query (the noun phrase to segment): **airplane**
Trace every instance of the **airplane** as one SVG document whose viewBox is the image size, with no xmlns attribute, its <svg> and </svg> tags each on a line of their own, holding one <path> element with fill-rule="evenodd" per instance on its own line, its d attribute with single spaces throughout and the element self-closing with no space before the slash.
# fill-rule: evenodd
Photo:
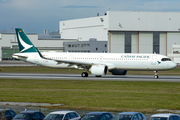
<svg viewBox="0 0 180 120">
<path fill-rule="evenodd" d="M 31 63 L 47 67 L 56 68 L 67 68 L 82 69 L 85 71 L 80 75 L 83 77 L 88 77 L 88 72 L 89 72 L 97 77 L 100 77 L 107 74 L 109 70 L 113 75 L 126 75 L 129 69 L 130 70 L 152 71 L 154 71 L 154 78 L 159 78 L 158 74 L 157 73 L 158 71 L 174 69 L 177 65 L 175 62 L 171 61 L 171 59 L 166 56 L 158 54 L 145 54 L 135 53 L 137 54 L 131 53 L 83 53 L 61 52 L 41 52 L 35 47 L 27 36 L 25 32 L 20 28 L 16 28 L 16 34 L 18 42 L 19 48 L 20 53 L 16 53 L 12 55 L 13 58 L 25 61 Z"/>
</svg>

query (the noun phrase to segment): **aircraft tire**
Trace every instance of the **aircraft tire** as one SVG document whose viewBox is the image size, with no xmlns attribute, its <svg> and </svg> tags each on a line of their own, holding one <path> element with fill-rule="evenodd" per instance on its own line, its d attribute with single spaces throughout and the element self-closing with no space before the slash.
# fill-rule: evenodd
<svg viewBox="0 0 180 120">
<path fill-rule="evenodd" d="M 157 75 L 155 75 L 154 78 L 157 79 L 160 77 Z"/>
<path fill-rule="evenodd" d="M 80 75 L 83 77 L 88 77 L 88 73 L 86 72 L 84 72 Z"/>
</svg>

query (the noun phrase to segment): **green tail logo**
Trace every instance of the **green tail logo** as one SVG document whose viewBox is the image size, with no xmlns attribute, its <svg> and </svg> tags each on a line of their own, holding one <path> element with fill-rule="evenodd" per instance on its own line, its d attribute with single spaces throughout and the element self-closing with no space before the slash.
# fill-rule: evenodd
<svg viewBox="0 0 180 120">
<path fill-rule="evenodd" d="M 24 31 L 20 28 L 16 28 L 15 31 L 16 29 L 16 34 L 18 42 L 20 52 L 22 53 L 27 52 L 37 52 L 37 50 L 26 35 Z"/>
<path fill-rule="evenodd" d="M 45 58 L 43 56 L 35 46 L 34 46 L 25 33 L 21 28 L 16 28 L 16 30 L 15 28 L 17 37 L 19 48 L 20 53 L 31 52 L 38 52 L 38 53 L 41 58 Z"/>
</svg>

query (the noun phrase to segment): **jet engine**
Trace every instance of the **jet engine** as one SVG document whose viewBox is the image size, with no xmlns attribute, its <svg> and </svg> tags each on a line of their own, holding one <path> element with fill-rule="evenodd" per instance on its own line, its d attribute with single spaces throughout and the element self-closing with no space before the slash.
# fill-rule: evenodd
<svg viewBox="0 0 180 120">
<path fill-rule="evenodd" d="M 98 76 L 105 75 L 106 75 L 108 71 L 108 67 L 105 65 L 94 65 L 90 68 L 89 72 L 90 70 L 91 74 Z"/>
<path fill-rule="evenodd" d="M 127 70 L 123 70 L 113 69 L 114 70 L 109 70 L 109 72 L 110 72 L 114 75 L 126 75 L 127 74 Z"/>
</svg>

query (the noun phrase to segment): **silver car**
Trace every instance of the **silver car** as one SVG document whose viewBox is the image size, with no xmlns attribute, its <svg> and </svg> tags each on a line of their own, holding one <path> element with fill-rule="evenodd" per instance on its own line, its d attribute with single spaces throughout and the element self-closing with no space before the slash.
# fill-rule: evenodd
<svg viewBox="0 0 180 120">
<path fill-rule="evenodd" d="M 116 116 L 111 119 L 113 120 L 146 120 L 145 116 L 141 113 L 139 112 L 123 112 L 116 115 Z"/>
<path fill-rule="evenodd" d="M 56 112 L 52 112 L 47 115 L 44 119 L 45 120 L 80 120 L 81 117 L 80 116 L 77 112 L 73 111 L 54 111 Z"/>
<path fill-rule="evenodd" d="M 163 113 L 159 114 L 155 114 L 150 117 L 149 120 L 180 120 L 180 116 L 177 114 L 166 113 Z"/>
</svg>

